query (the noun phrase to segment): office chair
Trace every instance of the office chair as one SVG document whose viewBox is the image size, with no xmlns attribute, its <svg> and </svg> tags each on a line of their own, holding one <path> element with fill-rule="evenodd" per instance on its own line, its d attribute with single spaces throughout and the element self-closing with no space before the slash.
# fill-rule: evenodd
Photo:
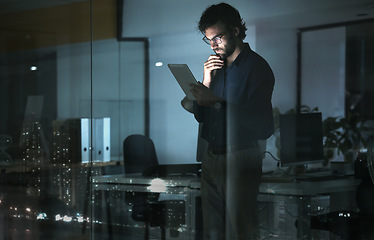
<svg viewBox="0 0 374 240">
<path fill-rule="evenodd" d="M 148 137 L 143 135 L 137 134 L 127 136 L 123 143 L 124 165 L 125 174 L 134 173 L 143 173 L 147 169 L 154 166 L 158 166 L 158 162 L 155 147 L 153 141 Z"/>
<path fill-rule="evenodd" d="M 166 239 L 166 228 L 170 228 L 170 237 L 178 237 L 178 230 L 185 222 L 185 202 L 177 199 L 164 200 L 160 201 L 160 193 L 146 192 L 140 192 L 128 191 L 126 194 L 126 204 L 132 207 L 132 218 L 136 221 L 143 221 L 145 224 L 145 230 L 144 239 L 149 239 L 149 227 L 161 227 L 161 239 Z M 147 169 L 158 166 L 158 161 L 154 144 L 150 138 L 143 135 L 135 134 L 129 136 L 125 139 L 123 144 L 124 164 L 125 174 L 136 173 L 144 173 Z"/>
</svg>

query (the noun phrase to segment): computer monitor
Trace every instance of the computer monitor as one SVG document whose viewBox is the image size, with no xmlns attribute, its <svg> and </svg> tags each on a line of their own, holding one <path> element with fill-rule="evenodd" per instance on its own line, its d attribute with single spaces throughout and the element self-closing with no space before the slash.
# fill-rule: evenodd
<svg viewBox="0 0 374 240">
<path fill-rule="evenodd" d="M 301 165 L 323 162 L 324 157 L 323 144 L 323 140 L 322 117 L 320 112 L 316 113 L 311 113 L 289 114 L 280 115 L 280 161 L 282 167 Z"/>
</svg>

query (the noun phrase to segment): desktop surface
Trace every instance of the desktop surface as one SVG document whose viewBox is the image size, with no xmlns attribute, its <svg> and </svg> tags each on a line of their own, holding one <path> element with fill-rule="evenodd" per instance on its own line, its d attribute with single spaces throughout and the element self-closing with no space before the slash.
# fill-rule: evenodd
<svg viewBox="0 0 374 240">
<path fill-rule="evenodd" d="M 325 171 L 316 171 L 297 174 L 291 174 L 284 172 L 279 172 L 281 171 L 267 173 L 263 174 L 262 178 L 262 182 L 281 182 L 316 182 L 325 181 L 354 178 L 354 174 L 353 173 L 341 174 L 334 174 L 329 171 L 323 170 Z"/>
<path fill-rule="evenodd" d="M 199 163 L 195 163 L 197 164 L 162 164 L 154 166 L 148 168 L 143 171 L 142 175 L 146 177 L 164 177 L 174 175 L 200 175 L 201 168 L 201 164 Z"/>
<path fill-rule="evenodd" d="M 274 174 L 265 174 L 262 178 L 262 182 L 259 188 L 260 194 L 282 195 L 303 196 L 308 196 L 322 194 L 327 194 L 337 192 L 355 191 L 362 179 L 357 179 L 352 176 L 344 177 L 336 176 L 327 180 L 313 181 L 308 180 L 302 181 L 298 181 L 293 177 Z M 174 175 L 160 178 L 156 177 L 145 177 L 140 174 L 120 174 L 116 175 L 95 176 L 91 178 L 94 184 L 94 188 L 102 189 L 104 190 L 108 187 L 118 189 L 122 188 L 127 189 L 136 188 L 136 186 L 141 186 L 143 187 L 152 185 L 154 179 L 158 179 L 161 180 L 167 191 L 179 187 L 197 190 L 200 190 L 201 186 L 201 178 L 196 175 Z"/>
</svg>

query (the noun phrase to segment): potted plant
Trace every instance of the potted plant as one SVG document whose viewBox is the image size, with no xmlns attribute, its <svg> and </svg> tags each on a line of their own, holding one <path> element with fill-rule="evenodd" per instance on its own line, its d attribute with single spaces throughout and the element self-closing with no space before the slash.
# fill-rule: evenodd
<svg viewBox="0 0 374 240">
<path fill-rule="evenodd" d="M 337 154 L 342 154 L 345 161 L 352 161 L 357 154 L 360 148 L 366 146 L 366 142 L 364 137 L 364 133 L 366 129 L 364 125 L 365 120 L 355 113 L 348 112 L 345 117 L 330 117 L 326 118 L 323 122 L 323 126 L 324 146 L 327 151 L 325 153 L 325 160 L 329 161 L 334 155 L 334 149 L 336 149 Z"/>
</svg>

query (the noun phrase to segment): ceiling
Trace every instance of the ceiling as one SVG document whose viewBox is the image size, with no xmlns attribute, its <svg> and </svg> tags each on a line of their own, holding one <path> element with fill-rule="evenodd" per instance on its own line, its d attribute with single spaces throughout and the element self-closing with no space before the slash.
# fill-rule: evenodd
<svg viewBox="0 0 374 240">
<path fill-rule="evenodd" d="M 330 23 L 346 22 L 370 18 L 374 18 L 374 0 L 273 0 L 231 0 L 226 2 L 228 2 L 240 10 L 246 17 L 245 21 L 249 24 L 259 24 L 276 25 L 277 27 L 298 28 L 323 24 Z M 131 15 L 136 24 L 136 28 L 141 28 L 138 23 L 140 22 L 144 25 L 162 23 L 167 32 L 175 28 L 165 15 L 171 16 L 176 19 L 180 30 L 183 30 L 183 20 L 186 18 L 185 22 L 190 22 L 191 15 L 199 16 L 200 12 L 195 10 L 208 5 L 221 2 L 221 0 L 191 0 L 187 1 L 165 0 L 124 0 L 125 5 L 131 6 L 131 11 L 137 11 L 137 14 Z M 93 5 L 97 0 L 0 0 L 0 13 L 10 13 L 28 10 L 44 8 L 80 2 L 92 1 Z M 163 18 L 167 22 L 161 22 Z M 155 15 L 159 18 L 154 19 Z"/>
<path fill-rule="evenodd" d="M 294 31 L 295 29 L 316 26 L 361 20 L 370 18 L 374 19 L 374 0 L 260 0 L 225 0 L 240 11 L 241 15 L 248 26 L 256 26 L 256 29 L 273 30 L 277 31 L 286 30 Z M 124 37 L 150 36 L 165 36 L 189 33 L 194 30 L 202 12 L 207 6 L 221 2 L 222 0 L 190 0 L 186 1 L 176 0 L 124 0 L 124 5 L 122 17 L 122 21 L 123 25 L 122 30 Z"/>
<path fill-rule="evenodd" d="M 89 1 L 87 0 L 0 0 L 0 13 L 7 13 L 18 12 L 22 11 L 35 9 L 46 8 L 61 5 L 72 4 L 70 3 Z"/>
<path fill-rule="evenodd" d="M 281 4 L 278 8 L 284 7 L 282 14 L 276 14 L 264 17 L 259 17 L 253 22 L 259 22 L 263 24 L 275 25 L 279 27 L 301 28 L 306 27 L 354 21 L 372 18 L 374 18 L 374 0 L 315 0 L 311 1 L 295 0 L 282 0 L 277 3 L 289 1 L 287 5 Z M 291 6 L 293 2 L 296 6 Z"/>
</svg>

